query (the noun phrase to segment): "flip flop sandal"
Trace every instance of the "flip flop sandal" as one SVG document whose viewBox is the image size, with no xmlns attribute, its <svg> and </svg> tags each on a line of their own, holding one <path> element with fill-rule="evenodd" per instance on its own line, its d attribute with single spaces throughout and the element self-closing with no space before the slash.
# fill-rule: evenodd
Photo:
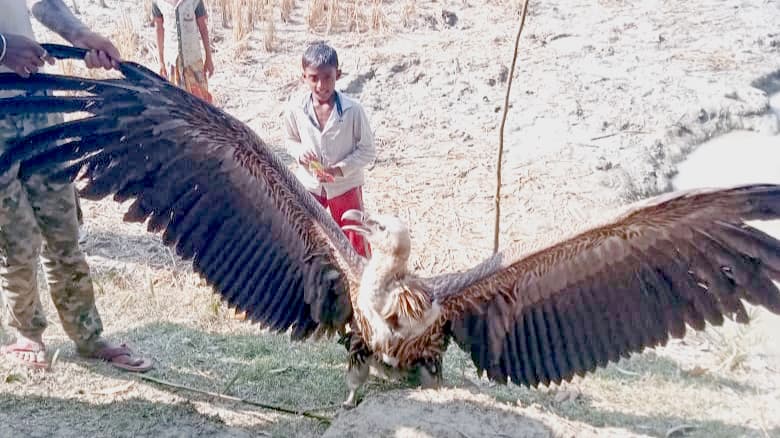
<svg viewBox="0 0 780 438">
<path fill-rule="evenodd" d="M 126 344 L 122 344 L 118 347 L 109 347 L 98 349 L 89 357 L 103 360 L 109 363 L 114 367 L 128 371 L 135 372 L 145 372 L 151 369 L 153 365 L 151 361 L 145 358 L 136 358 L 129 363 L 116 361 L 116 359 L 123 356 L 127 356 L 129 358 L 133 358 L 133 354 Z"/>
<path fill-rule="evenodd" d="M 31 368 L 40 369 L 48 369 L 50 364 L 45 358 L 45 350 L 41 349 L 30 344 L 22 345 L 16 343 L 0 347 L 0 353 L 6 357 L 17 363 Z M 35 353 L 37 358 L 37 355 L 43 352 L 44 354 L 44 361 L 40 362 L 36 360 L 31 361 L 23 359 L 13 353 Z"/>
</svg>

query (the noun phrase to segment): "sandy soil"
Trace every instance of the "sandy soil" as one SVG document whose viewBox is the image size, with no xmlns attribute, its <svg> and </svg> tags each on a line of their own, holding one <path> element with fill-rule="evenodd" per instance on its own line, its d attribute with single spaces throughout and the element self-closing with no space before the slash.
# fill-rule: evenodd
<svg viewBox="0 0 780 438">
<path fill-rule="evenodd" d="M 185 265 L 138 225 L 119 225 L 123 207 L 109 201 L 86 203 L 86 247 L 98 287 L 98 302 L 110 337 L 127 341 L 155 359 L 158 368 L 150 375 L 214 391 L 338 416 L 331 429 L 317 422 L 157 385 L 75 357 L 47 299 L 51 326 L 47 332 L 48 348 L 60 358 L 51 373 L 35 373 L 0 360 L 0 436 L 367 436 L 631 436 L 780 436 L 780 352 L 771 337 L 780 329 L 780 317 L 759 313 L 755 330 L 729 327 L 686 338 L 560 388 L 534 390 L 496 387 L 477 377 L 466 357 L 454 350 L 447 358 L 447 380 L 454 388 L 436 393 L 404 389 L 394 384 L 372 383 L 360 409 L 343 413 L 332 407 L 343 399 L 343 349 L 329 344 L 298 345 L 233 320 Z M 746 129 L 767 140 L 777 133 L 780 124 L 769 108 L 769 95 L 780 91 L 780 1 L 705 0 L 686 2 L 600 0 L 596 2 L 553 0 L 531 4 L 510 101 L 504 165 L 501 245 L 551 238 L 608 208 L 671 188 L 678 164 L 703 141 L 735 129 Z M 306 41 L 324 37 L 339 49 L 345 75 L 338 86 L 363 101 L 375 128 L 380 155 L 371 168 L 365 194 L 368 209 L 396 213 L 410 224 L 414 237 L 413 264 L 422 274 L 460 269 L 483 259 L 492 249 L 493 198 L 498 130 L 517 19 L 516 1 L 406 1 L 381 2 L 382 29 L 357 33 L 343 28 L 346 18 L 329 34 L 310 31 L 306 18 L 309 2 L 297 2 L 287 23 L 275 11 L 273 52 L 264 49 L 267 25 L 260 26 L 242 43 L 233 42 L 230 28 L 223 28 L 215 4 L 210 4 L 217 73 L 210 83 L 220 106 L 248 123 L 272 144 L 281 144 L 281 104 L 297 85 L 299 55 Z M 138 2 L 128 0 L 78 1 L 83 21 L 120 42 L 125 55 L 155 68 L 151 47 L 153 29 L 146 26 Z M 755 162 L 731 159 L 753 154 L 731 142 L 715 154 L 727 164 L 711 174 L 753 173 Z M 458 20 L 448 25 L 441 10 L 454 13 Z M 360 18 L 366 22 L 375 11 L 367 5 Z M 41 40 L 58 40 L 37 26 Z M 715 178 L 705 184 L 727 184 L 732 180 Z M 764 160 L 769 172 L 780 167 Z M 708 158 L 697 169 L 714 166 Z"/>
</svg>

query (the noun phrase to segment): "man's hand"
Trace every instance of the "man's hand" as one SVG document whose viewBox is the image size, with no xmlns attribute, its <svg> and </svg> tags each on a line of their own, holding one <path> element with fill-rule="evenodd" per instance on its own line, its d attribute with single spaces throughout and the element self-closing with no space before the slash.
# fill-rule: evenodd
<svg viewBox="0 0 780 438">
<path fill-rule="evenodd" d="M 118 69 L 121 56 L 117 48 L 106 38 L 92 31 L 85 30 L 74 37 L 70 42 L 75 46 L 91 50 L 85 57 L 85 62 L 88 68 L 97 68 L 102 67 L 107 70 L 114 68 Z"/>
<path fill-rule="evenodd" d="M 168 70 L 164 63 L 161 63 L 159 73 L 163 78 L 168 79 Z"/>
<path fill-rule="evenodd" d="M 39 44 L 32 40 L 23 36 L 14 34 L 4 34 L 6 41 L 6 53 L 2 63 L 4 65 L 26 79 L 31 74 L 37 72 L 39 67 L 43 66 L 45 61 L 54 64 L 53 58 L 47 56 L 46 52 Z"/>
<path fill-rule="evenodd" d="M 213 61 L 211 57 L 207 57 L 205 60 L 204 65 L 204 73 L 210 78 L 214 73 L 214 66 Z"/>
</svg>

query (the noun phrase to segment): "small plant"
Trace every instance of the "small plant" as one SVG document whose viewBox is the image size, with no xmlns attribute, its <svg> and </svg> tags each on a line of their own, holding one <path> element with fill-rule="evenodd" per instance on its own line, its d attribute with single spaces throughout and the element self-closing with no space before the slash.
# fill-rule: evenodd
<svg viewBox="0 0 780 438">
<path fill-rule="evenodd" d="M 413 18 L 416 13 L 415 2 L 414 0 L 407 0 L 404 6 L 402 16 L 402 23 L 404 27 L 408 27 L 412 22 Z"/>
<path fill-rule="evenodd" d="M 264 47 L 267 52 L 273 52 L 276 47 L 275 24 L 272 16 L 269 12 L 269 15 L 266 19 L 265 27 L 264 40 Z"/>
<path fill-rule="evenodd" d="M 117 23 L 116 29 L 112 37 L 112 40 L 116 46 L 123 58 L 135 61 L 140 61 L 138 58 L 140 54 L 140 31 L 135 28 L 131 19 L 126 15 L 122 15 L 119 19 Z"/>
<path fill-rule="evenodd" d="M 325 19 L 326 5 L 325 0 L 311 0 L 307 12 L 306 19 L 309 29 L 313 30 L 317 30 L 321 26 Z"/>
<path fill-rule="evenodd" d="M 280 15 L 283 22 L 286 23 L 288 22 L 293 9 L 295 5 L 294 0 L 280 0 L 279 7 L 280 5 Z"/>
<path fill-rule="evenodd" d="M 382 8 L 382 0 L 373 0 L 372 3 L 371 15 L 370 26 L 371 30 L 381 32 L 386 28 L 387 24 L 387 18 Z"/>
<path fill-rule="evenodd" d="M 152 11 L 152 0 L 143 0 L 143 23 L 148 26 L 152 25 L 154 21 Z"/>
<path fill-rule="evenodd" d="M 706 340 L 717 357 L 719 364 L 717 370 L 733 371 L 741 367 L 748 358 L 753 350 L 753 346 L 757 344 L 761 340 L 755 333 L 754 328 L 754 324 L 759 315 L 758 309 L 754 307 L 747 308 L 748 317 L 751 322 L 750 325 L 728 323 L 721 327 L 712 327 L 704 332 L 702 332 L 702 337 Z"/>
</svg>

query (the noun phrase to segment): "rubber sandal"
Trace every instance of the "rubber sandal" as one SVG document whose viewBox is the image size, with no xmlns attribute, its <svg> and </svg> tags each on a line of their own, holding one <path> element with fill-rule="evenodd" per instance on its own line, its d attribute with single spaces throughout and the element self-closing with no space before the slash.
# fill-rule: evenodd
<svg viewBox="0 0 780 438">
<path fill-rule="evenodd" d="M 99 349 L 92 353 L 89 357 L 103 360 L 109 363 L 114 367 L 128 371 L 135 372 L 145 372 L 149 370 L 153 367 L 151 360 L 139 357 L 134 359 L 133 354 L 126 344 L 122 344 L 118 347 L 104 347 Z M 128 361 L 116 361 L 121 357 L 127 357 Z"/>
<path fill-rule="evenodd" d="M 14 344 L 7 345 L 0 347 L 0 354 L 10 359 L 15 362 L 30 368 L 41 369 L 48 369 L 49 365 L 48 359 L 41 362 L 36 360 L 30 361 L 22 359 L 14 353 L 36 353 L 36 356 L 43 351 L 45 359 L 45 349 L 42 349 L 29 343 L 25 344 L 14 343 Z"/>
</svg>

